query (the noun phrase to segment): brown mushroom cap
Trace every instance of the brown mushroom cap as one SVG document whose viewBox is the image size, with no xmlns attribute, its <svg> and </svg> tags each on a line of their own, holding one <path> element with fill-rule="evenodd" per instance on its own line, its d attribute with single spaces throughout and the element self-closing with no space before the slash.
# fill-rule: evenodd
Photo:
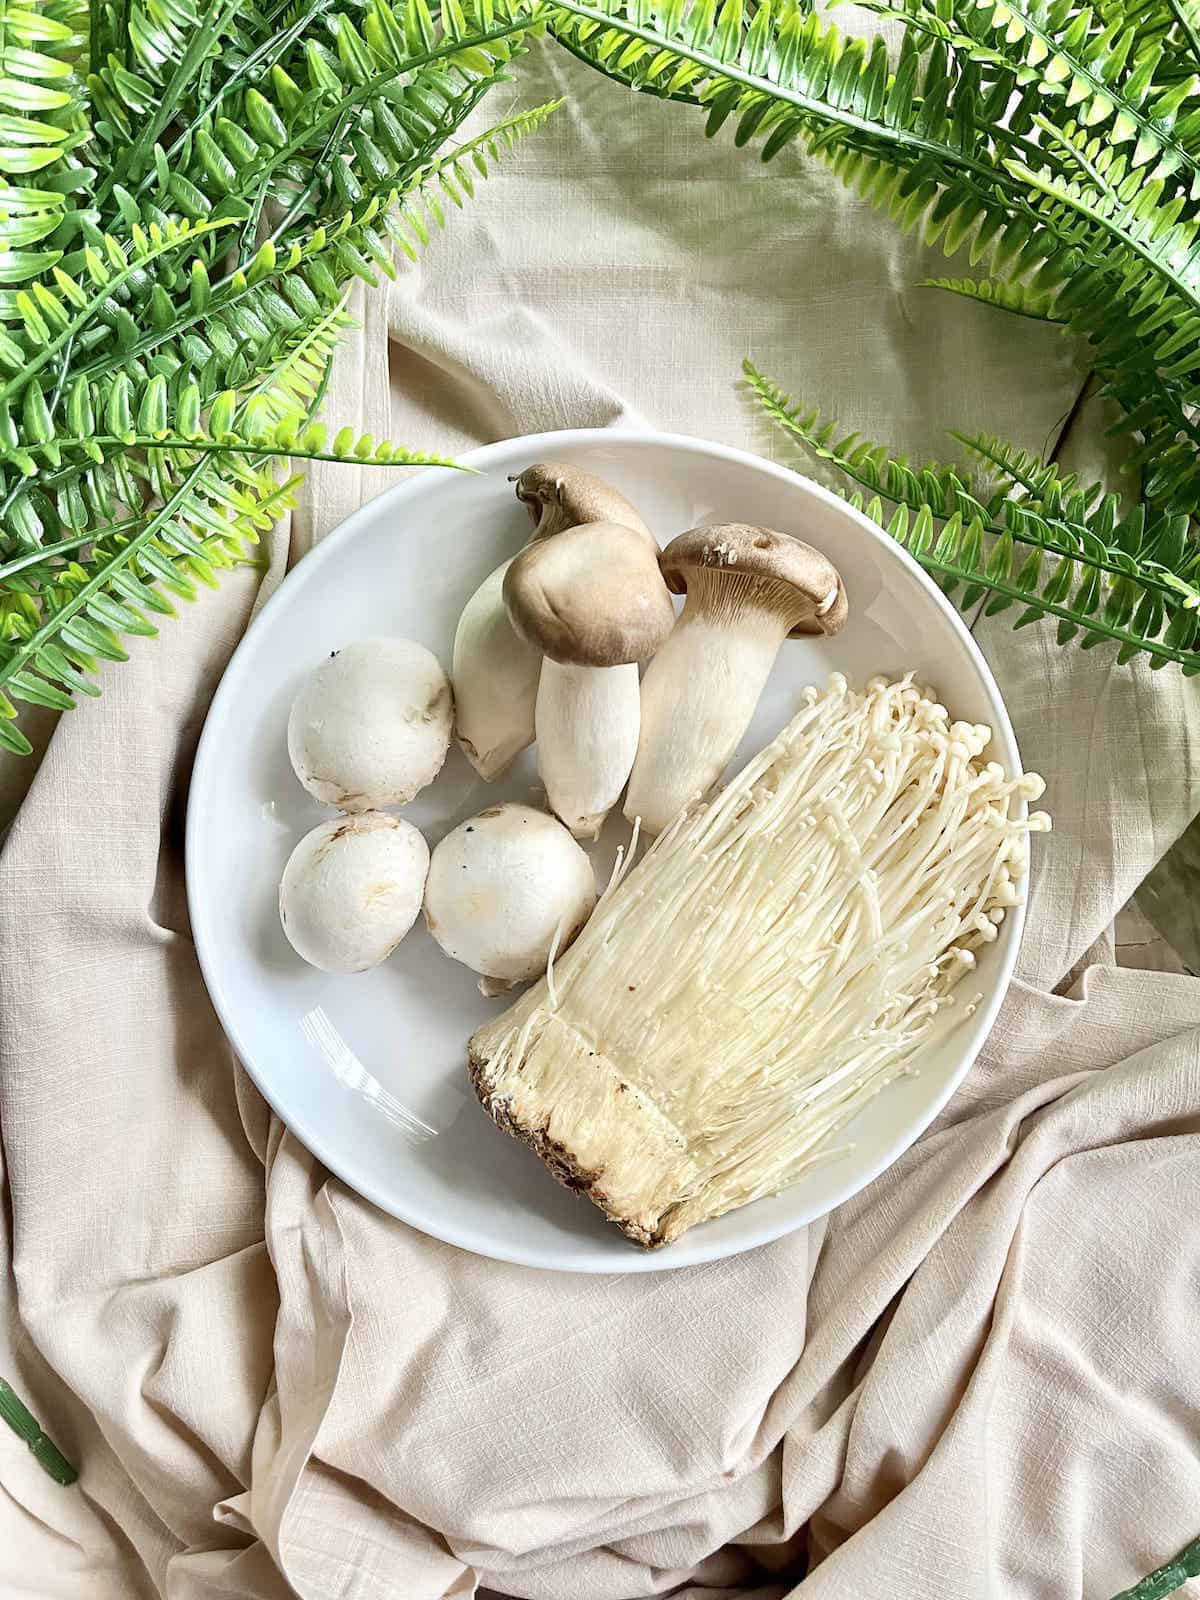
<svg viewBox="0 0 1200 1600">
<path fill-rule="evenodd" d="M 504 601 L 516 632 L 554 661 L 566 664 L 607 667 L 640 661 L 653 655 L 675 623 L 674 607 L 651 548 L 643 536 L 619 524 L 601 523 L 571 528 L 550 539 L 530 544 L 509 566 L 503 582 Z"/>
<path fill-rule="evenodd" d="M 833 635 L 841 631 L 849 612 L 844 582 L 830 559 L 795 537 L 765 528 L 739 524 L 699 527 L 672 540 L 660 555 L 660 567 L 669 589 L 678 594 L 697 590 L 700 577 L 709 603 L 727 612 L 749 606 L 777 612 L 786 623 L 786 636 Z"/>
<path fill-rule="evenodd" d="M 636 510 L 624 497 L 595 475 L 567 463 L 534 463 L 513 479 L 517 496 L 526 506 L 535 525 L 533 540 L 537 541 L 554 536 L 572 527 L 591 524 L 618 524 L 639 533 L 657 549 L 657 542 Z"/>
</svg>

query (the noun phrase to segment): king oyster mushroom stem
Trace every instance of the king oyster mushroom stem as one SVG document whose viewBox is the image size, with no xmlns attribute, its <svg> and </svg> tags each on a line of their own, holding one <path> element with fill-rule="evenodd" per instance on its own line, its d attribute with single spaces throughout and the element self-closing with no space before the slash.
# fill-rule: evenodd
<svg viewBox="0 0 1200 1600">
<path fill-rule="evenodd" d="M 500 777 L 534 738 L 536 701 L 541 665 L 540 651 L 514 631 L 503 602 L 503 583 L 511 562 L 506 561 L 489 574 L 467 603 L 460 618 L 454 641 L 452 671 L 456 700 L 456 737 L 469 761 L 486 782 Z M 513 479 L 518 499 L 525 505 L 535 526 L 529 544 L 535 544 L 574 526 L 600 522 L 622 524 L 654 543 L 647 527 L 629 502 L 594 475 L 565 464 L 537 463 Z"/>
<path fill-rule="evenodd" d="M 646 832 L 660 833 L 683 808 L 704 794 L 717 782 L 749 725 L 781 644 L 787 637 L 832 636 L 843 628 L 848 614 L 846 590 L 836 567 L 821 553 L 794 537 L 764 528 L 735 524 L 697 528 L 671 541 L 659 561 L 668 588 L 687 597 L 680 620 L 648 668 L 641 686 L 641 732 L 624 809 L 629 820 L 639 817 Z"/>
<path fill-rule="evenodd" d="M 505 578 L 504 596 L 515 630 L 544 654 L 535 709 L 538 767 L 551 809 L 578 838 L 595 838 L 626 784 L 639 745 L 640 699 L 637 663 L 653 655 L 674 624 L 674 607 L 657 565 L 655 546 L 649 537 L 619 524 L 594 524 L 571 529 L 530 547 L 514 560 Z"/>
</svg>

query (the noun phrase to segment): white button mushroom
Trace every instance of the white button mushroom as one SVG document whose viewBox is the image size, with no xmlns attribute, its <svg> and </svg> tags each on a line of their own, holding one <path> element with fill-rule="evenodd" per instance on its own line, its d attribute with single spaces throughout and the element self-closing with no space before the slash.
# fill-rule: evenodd
<svg viewBox="0 0 1200 1600">
<path fill-rule="evenodd" d="M 551 950 L 564 951 L 587 920 L 596 902 L 595 876 L 588 857 L 563 826 L 549 815 L 526 806 L 507 804 L 487 809 L 456 828 L 433 848 L 423 907 L 428 929 L 445 953 L 491 981 L 479 984 L 484 993 L 493 993 L 544 973 Z"/>
<path fill-rule="evenodd" d="M 382 962 L 408 933 L 421 907 L 430 856 L 424 837 L 406 820 L 369 810 L 358 815 L 330 820 L 309 831 L 293 850 L 281 879 L 279 898 L 280 920 L 294 950 L 313 967 L 336 974 L 366 971 Z"/>
<path fill-rule="evenodd" d="M 449 681 L 434 655 L 422 645 L 404 639 L 376 638 L 350 644 L 323 662 L 302 687 L 292 707 L 288 727 L 289 754 L 298 779 L 317 799 L 351 813 L 404 805 L 437 776 L 447 755 L 452 726 L 453 699 Z"/>
<path fill-rule="evenodd" d="M 528 547 L 509 567 L 503 591 L 515 629 L 545 654 L 536 701 L 538 768 L 552 808 L 577 837 L 595 838 L 625 786 L 637 751 L 640 720 L 638 662 L 652 656 L 675 623 L 673 603 L 658 568 L 655 545 L 647 536 L 616 524 L 594 524 L 562 532 L 553 540 Z"/>
<path fill-rule="evenodd" d="M 684 806 L 716 784 L 748 726 L 782 641 L 789 636 L 837 634 L 847 621 L 847 597 L 839 572 L 823 554 L 789 535 L 746 525 L 700 527 L 673 540 L 660 555 L 661 572 L 672 591 L 688 595 L 681 619 L 646 671 L 641 690 L 641 734 L 623 813 L 631 821 L 638 817 L 647 833 L 659 833 Z"/>
<path fill-rule="evenodd" d="M 501 776 L 535 736 L 535 703 L 542 660 L 537 648 L 515 633 L 503 603 L 502 587 L 510 562 L 506 562 L 489 575 L 466 603 L 456 631 L 452 663 L 456 705 L 456 735 L 465 755 L 486 782 Z M 625 499 L 595 476 L 565 464 L 537 463 L 514 479 L 517 498 L 526 506 L 536 526 L 529 543 L 537 543 L 576 525 L 614 521 L 651 537 L 639 515 Z"/>
</svg>

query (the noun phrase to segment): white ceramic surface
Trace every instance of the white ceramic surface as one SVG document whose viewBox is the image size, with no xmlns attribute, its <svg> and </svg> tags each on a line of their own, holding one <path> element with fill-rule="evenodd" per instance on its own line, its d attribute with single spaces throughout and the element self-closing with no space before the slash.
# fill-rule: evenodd
<svg viewBox="0 0 1200 1600">
<path fill-rule="evenodd" d="M 847 582 L 852 618 L 838 639 L 785 644 L 735 768 L 785 724 L 803 686 L 840 669 L 853 681 L 912 669 L 941 692 L 954 714 L 993 725 L 999 758 L 1015 769 L 1019 753 L 995 682 L 957 613 L 904 552 L 835 495 L 780 467 L 738 451 L 679 436 L 588 430 L 536 436 L 486 447 L 464 458 L 480 475 L 428 470 L 365 505 L 294 570 L 247 632 L 212 703 L 196 762 L 189 801 L 187 871 L 192 928 L 210 994 L 238 1055 L 278 1114 L 329 1168 L 385 1210 L 443 1240 L 492 1257 L 544 1268 L 593 1272 L 653 1271 L 711 1260 L 769 1241 L 830 1210 L 875 1177 L 928 1125 L 967 1071 L 994 1018 L 1013 969 L 1023 917 L 1017 908 L 981 961 L 977 979 L 984 998 L 975 1015 L 925 1047 L 918 1075 L 891 1086 L 856 1120 L 852 1154 L 816 1169 L 789 1191 L 703 1225 L 662 1251 L 645 1254 L 624 1240 L 590 1203 L 557 1186 L 532 1154 L 497 1130 L 474 1099 L 464 1065 L 469 1032 L 506 1003 L 481 997 L 472 973 L 443 957 L 420 923 L 383 967 L 353 978 L 322 975 L 294 956 L 277 921 L 277 879 L 296 839 L 330 812 L 308 797 L 290 771 L 285 736 L 288 707 L 304 675 L 332 650 L 363 636 L 391 634 L 422 641 L 449 667 L 456 618 L 479 581 L 525 540 L 528 521 L 506 478 L 537 459 L 567 460 L 602 475 L 637 505 L 663 542 L 695 524 L 733 520 L 771 526 L 803 537 L 835 559 Z M 499 784 L 484 785 L 455 748 L 437 782 L 403 812 L 434 843 L 461 820 L 499 799 L 539 802 L 532 751 Z M 627 828 L 611 819 L 596 856 L 603 874 Z"/>
</svg>

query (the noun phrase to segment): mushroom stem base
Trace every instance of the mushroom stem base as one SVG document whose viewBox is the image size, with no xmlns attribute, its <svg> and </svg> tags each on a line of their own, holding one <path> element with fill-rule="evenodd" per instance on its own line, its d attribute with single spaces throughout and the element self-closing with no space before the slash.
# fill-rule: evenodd
<svg viewBox="0 0 1200 1600">
<path fill-rule="evenodd" d="M 539 773 L 551 808 L 577 838 L 594 839 L 626 786 L 637 749 L 640 718 L 639 678 L 636 663 L 605 668 L 561 664 L 546 658 L 542 665 L 535 715 Z"/>
<path fill-rule="evenodd" d="M 578 1029 L 543 1008 L 519 1059 L 497 1047 L 499 1030 L 511 1024 L 511 1013 L 477 1033 L 470 1044 L 469 1061 L 472 1083 L 483 1106 L 501 1129 L 530 1146 L 562 1185 L 588 1196 L 634 1243 L 653 1248 L 674 1235 L 664 1227 L 664 1212 L 697 1172 L 685 1138 L 627 1075 Z"/>
</svg>

